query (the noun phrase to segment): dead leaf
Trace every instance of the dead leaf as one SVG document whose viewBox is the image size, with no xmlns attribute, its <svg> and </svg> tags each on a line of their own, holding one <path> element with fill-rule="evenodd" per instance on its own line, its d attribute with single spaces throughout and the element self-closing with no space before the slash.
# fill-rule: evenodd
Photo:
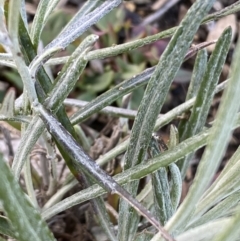
<svg viewBox="0 0 240 241">
<path fill-rule="evenodd" d="M 207 42 L 210 41 L 217 40 L 220 36 L 224 30 L 225 29 L 230 26 L 231 26 L 232 30 L 232 41 L 236 35 L 237 31 L 237 20 L 235 14 L 231 14 L 233 15 L 229 15 L 223 18 L 218 20 L 212 29 L 210 30 L 206 40 Z M 211 45 L 207 47 L 208 52 L 209 51 L 212 52 L 215 46 L 216 45 Z"/>
<path fill-rule="evenodd" d="M 155 2 L 152 7 L 152 10 L 157 10 L 161 8 L 168 0 L 159 0 Z"/>
</svg>

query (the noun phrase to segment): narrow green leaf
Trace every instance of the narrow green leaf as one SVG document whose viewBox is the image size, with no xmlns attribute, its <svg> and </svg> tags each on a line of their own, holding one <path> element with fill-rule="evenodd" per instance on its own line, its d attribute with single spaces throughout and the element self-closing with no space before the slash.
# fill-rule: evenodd
<svg viewBox="0 0 240 241">
<path fill-rule="evenodd" d="M 215 236 L 219 233 L 219 229 L 220 230 L 231 222 L 231 219 L 229 218 L 225 218 L 227 219 L 217 220 L 219 221 L 210 222 L 204 225 L 199 226 L 193 229 L 187 231 L 183 233 L 176 237 L 176 240 L 179 241 L 184 241 L 188 240 L 201 241 L 205 240 L 208 241 L 213 240 Z"/>
<path fill-rule="evenodd" d="M 29 201 L 25 196 L 16 180 L 14 178 L 8 167 L 1 156 L 0 159 L 0 168 L 1 172 L 0 179 L 0 197 L 4 210 L 12 225 L 12 227 L 15 233 L 15 237 L 20 241 L 25 241 L 40 240 L 38 241 L 47 240 L 55 240 L 53 236 L 49 230 L 46 223 L 42 220 L 41 216 L 37 210 L 33 208 Z"/>
<path fill-rule="evenodd" d="M 212 190 L 216 189 L 216 186 L 220 186 L 219 184 L 220 180 L 222 182 L 226 176 L 227 175 L 231 178 L 232 173 L 231 175 L 230 173 L 238 168 L 240 157 L 240 145 L 238 148 L 230 159 L 227 163 L 224 168 L 218 176 L 216 180 L 214 182 L 206 191 L 203 196 L 203 198 L 207 196 L 208 194 L 212 192 Z"/>
<path fill-rule="evenodd" d="M 42 30 L 44 27 L 44 19 L 45 13 L 47 9 L 48 5 L 48 1 L 44 0 L 41 0 L 39 3 L 39 4 L 32 23 L 30 35 L 31 35 L 33 45 L 37 48 L 40 37 Z"/>
<path fill-rule="evenodd" d="M 194 97 L 198 92 L 201 82 L 207 66 L 207 50 L 205 49 L 201 50 L 200 50 L 196 58 L 192 75 L 191 81 L 189 86 L 186 98 L 186 100 L 188 100 Z"/>
<path fill-rule="evenodd" d="M 214 50 L 211 56 L 205 73 L 199 89 L 198 93 L 196 97 L 196 101 L 191 112 L 191 115 L 187 123 L 186 121 L 185 127 L 181 135 L 181 140 L 188 138 L 202 130 L 206 122 L 206 121 L 212 101 L 214 94 L 214 89 L 215 89 L 221 73 L 222 68 L 225 62 L 227 55 L 231 42 L 232 32 L 230 27 L 225 29 L 223 33 L 217 42 Z M 182 174 L 182 178 L 184 178 L 186 172 L 193 154 L 191 154 L 184 159 L 178 162 L 178 165 L 180 169 Z"/>
<path fill-rule="evenodd" d="M 229 138 L 231 134 L 232 128 L 236 119 L 237 115 L 240 105 L 239 99 L 240 83 L 239 79 L 240 73 L 239 63 L 240 57 L 240 46 L 238 46 L 237 51 L 233 60 L 233 70 L 228 87 L 224 92 L 220 106 L 217 115 L 216 119 L 214 123 L 212 132 L 208 140 L 208 144 L 206 148 L 197 170 L 194 181 L 189 191 L 187 196 L 177 212 L 166 226 L 170 232 L 178 230 L 178 233 L 182 227 L 187 225 L 187 221 L 189 217 L 192 213 L 195 207 L 196 202 L 198 201 L 205 190 L 209 184 L 215 174 L 228 143 Z"/>
<path fill-rule="evenodd" d="M 232 208 L 236 207 L 240 200 L 240 191 L 238 191 L 230 195 L 225 199 L 212 208 L 202 216 L 199 219 L 198 216 L 199 216 L 198 214 L 196 219 L 195 215 L 193 216 L 194 220 L 195 221 L 191 220 L 192 221 L 190 225 L 188 225 L 187 229 L 190 229 L 204 224 L 210 221 L 218 219 L 224 217 L 228 217 Z M 214 204 L 215 203 L 212 203 L 212 207 Z M 209 204 L 208 207 L 210 207 Z"/>
<path fill-rule="evenodd" d="M 55 81 L 55 85 L 51 92 L 47 94 L 50 96 L 45 102 L 45 104 L 47 108 L 52 110 L 52 111 L 56 112 L 55 109 L 57 110 L 62 104 L 62 102 L 63 102 L 74 87 L 78 79 L 85 67 L 87 63 L 87 62 L 84 57 L 85 57 L 86 52 L 91 48 L 98 38 L 98 36 L 96 35 L 91 35 L 86 38 L 83 41 L 74 52 L 71 56 L 68 61 L 64 66 L 60 73 Z"/>
<path fill-rule="evenodd" d="M 178 167 L 175 163 L 171 163 L 168 168 L 169 168 L 169 171 L 171 179 L 170 193 L 172 205 L 173 211 L 174 212 L 176 211 L 180 201 L 182 193 L 182 180 L 180 171 Z"/>
<path fill-rule="evenodd" d="M 27 159 L 27 158 L 33 147 L 44 130 L 44 125 L 41 120 L 38 116 L 34 116 L 32 120 L 29 124 L 27 129 L 22 137 L 21 141 L 13 160 L 12 169 L 14 175 L 16 179 L 18 181 L 24 164 Z"/>
<path fill-rule="evenodd" d="M 174 125 L 170 125 L 170 136 L 169 141 L 168 148 L 171 149 L 178 145 L 179 143 L 179 134 L 178 130 Z"/>
<path fill-rule="evenodd" d="M 102 3 L 102 0 L 98 0 L 92 1 L 90 0 L 89 2 L 89 0 L 85 2 L 78 11 L 72 18 L 69 22 L 64 28 L 62 31 L 64 31 L 76 22 L 79 21 L 80 18 L 84 18 L 82 17 L 85 16 L 92 11 L 98 6 Z"/>
<path fill-rule="evenodd" d="M 32 40 L 33 45 L 37 48 L 41 35 L 43 29 L 47 21 L 49 16 L 54 8 L 56 7 L 60 0 L 54 0 L 50 1 L 46 0 L 41 0 L 39 3 L 39 4 L 32 23 L 30 35 Z"/>
<path fill-rule="evenodd" d="M 125 159 L 124 170 L 128 169 L 142 162 L 144 159 L 146 152 L 154 127 L 158 115 L 163 105 L 172 82 L 183 61 L 188 49 L 199 26 L 203 18 L 211 7 L 213 3 L 213 0 L 209 1 L 205 0 L 203 1 L 198 0 L 193 5 L 174 34 L 168 46 L 162 55 L 156 68 L 148 84 L 139 108 L 137 116 L 134 122 L 130 139 L 130 144 L 125 155 Z M 123 227 L 118 231 L 122 241 L 128 240 L 129 233 L 127 231 L 132 222 L 127 216 L 129 212 L 129 207 L 124 206 L 124 208 L 120 206 L 119 224 Z M 132 195 L 136 196 L 137 188 L 133 191 Z M 133 184 L 137 187 L 139 185 Z"/>
<path fill-rule="evenodd" d="M 155 211 L 160 222 L 163 226 L 169 220 L 173 213 L 172 203 L 171 202 L 169 185 L 168 180 L 167 171 L 165 167 L 163 167 L 158 170 L 158 171 L 151 174 L 153 188 L 154 200 L 154 205 Z M 151 157 L 155 157 L 161 153 L 160 149 L 159 149 L 157 140 L 156 140 L 153 136 L 149 146 L 149 153 Z"/>
<path fill-rule="evenodd" d="M 49 18 L 51 14 L 57 6 L 59 4 L 60 0 L 51 0 L 53 1 L 48 1 L 48 6 L 44 15 L 44 23 L 46 23 Z"/>
<path fill-rule="evenodd" d="M 195 61 L 193 72 L 192 71 L 192 76 L 188 90 L 186 98 L 186 101 L 194 97 L 197 93 L 199 89 L 201 81 L 206 69 L 207 65 L 207 51 L 205 50 L 201 50 L 198 54 Z M 181 137 L 187 122 L 187 121 L 188 120 L 184 119 L 179 122 L 178 129 L 180 137 Z M 186 115 L 183 117 L 187 117 Z"/>
<path fill-rule="evenodd" d="M 4 115 L 11 118 L 12 117 L 14 117 L 14 112 L 15 106 L 14 108 L 15 96 L 16 94 L 14 89 L 12 87 L 11 90 L 10 88 L 4 97 L 3 101 L 0 107 L 0 115 Z"/>
<path fill-rule="evenodd" d="M 27 15 L 25 3 L 25 0 L 21 0 L 21 6 L 20 13 L 24 23 L 26 27 L 27 30 L 28 28 L 28 24 Z"/>
<path fill-rule="evenodd" d="M 212 240 L 215 241 L 229 241 L 236 240 L 239 238 L 240 232 L 239 228 L 240 222 L 240 209 L 239 205 L 236 211 L 236 212 L 230 222 L 224 226 L 223 227 L 220 232 L 218 232 Z"/>
<path fill-rule="evenodd" d="M 213 241 L 229 241 L 236 240 L 239 238 L 240 230 L 239 232 L 240 218 L 240 209 L 239 205 L 236 211 L 236 212 L 230 222 L 225 226 L 220 230 L 222 230 L 220 233 L 216 234 L 215 239 L 214 237 Z"/>
<path fill-rule="evenodd" d="M 216 204 L 221 200 L 234 193 L 239 190 L 239 185 L 240 183 L 238 173 L 239 175 L 240 166 L 240 162 L 238 161 L 230 170 L 218 179 L 216 183 L 214 181 L 213 187 L 210 187 L 210 190 L 207 195 L 204 196 L 197 205 L 194 214 L 194 218 L 196 219 L 209 209 L 211 207 Z"/>
<path fill-rule="evenodd" d="M 28 97 L 31 103 L 38 100 L 36 90 L 34 85 L 34 81 L 32 81 L 32 77 L 26 64 L 23 57 L 21 50 L 18 36 L 19 30 L 19 20 L 21 4 L 20 0 L 15 0 L 17 1 L 10 1 L 9 4 L 8 26 L 9 36 L 11 38 L 11 42 L 10 49 L 14 58 L 14 61 L 17 67 L 17 69 L 20 75 L 24 85 L 24 87 L 28 95 Z"/>
<path fill-rule="evenodd" d="M 178 206 L 182 193 L 182 180 L 180 171 L 178 167 L 175 163 L 171 163 L 168 167 L 169 171 L 170 181 L 170 193 L 173 211 L 174 212 L 175 212 Z M 171 125 L 170 128 L 170 133 L 169 148 L 170 150 L 177 146 L 179 143 L 179 138 L 178 129 L 173 125 Z"/>
<path fill-rule="evenodd" d="M 54 47 L 60 47 L 64 49 L 65 48 L 78 37 L 85 32 L 94 24 L 122 2 L 121 0 L 113 0 L 111 1 L 106 1 L 104 2 L 98 7 L 83 17 L 81 17 L 77 20 L 73 21 L 66 29 L 59 34 L 57 38 L 56 38 L 50 43 L 46 46 L 44 50 L 50 49 Z"/>
<path fill-rule="evenodd" d="M 240 1 L 236 1 L 236 2 L 230 5 L 223 9 L 221 9 L 221 10 L 214 13 L 210 14 L 204 18 L 203 22 L 201 23 L 207 23 L 211 21 L 218 20 L 220 18 L 222 18 L 228 15 L 233 14 L 239 11 L 240 9 Z"/>
</svg>

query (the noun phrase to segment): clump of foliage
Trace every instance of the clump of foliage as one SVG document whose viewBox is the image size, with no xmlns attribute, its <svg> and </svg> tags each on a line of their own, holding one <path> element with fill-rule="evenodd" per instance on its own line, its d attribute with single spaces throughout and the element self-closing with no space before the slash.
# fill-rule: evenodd
<svg viewBox="0 0 240 241">
<path fill-rule="evenodd" d="M 53 58 L 55 54 L 66 48 L 89 29 L 93 25 L 98 23 L 106 15 L 121 4 L 121 0 L 103 1 L 87 1 L 59 34 L 39 52 L 42 32 L 51 14 L 59 1 L 40 0 L 31 28 L 29 28 L 23 1 L 17 0 L 6 1 L 0 0 L 0 19 L 0 41 L 6 52 L 0 55 L 0 63 L 16 69 L 20 75 L 23 85 L 23 94 L 16 101 L 13 90 L 8 91 L 2 103 L 0 118 L 17 128 L 16 123 L 21 123 L 22 138 L 10 169 L 1 158 L 0 165 L 0 189 L 1 209 L 4 214 L 0 219 L 0 232 L 17 240 L 23 241 L 32 240 L 55 240 L 45 221 L 76 204 L 89 200 L 94 209 L 96 218 L 110 240 L 217 240 L 237 240 L 239 232 L 239 182 L 238 178 L 239 148 L 234 154 L 215 182 L 208 187 L 218 167 L 227 145 L 232 130 L 240 125 L 238 94 L 240 90 L 239 72 L 240 46 L 237 46 L 230 78 L 221 84 L 217 84 L 231 41 L 231 28 L 225 29 L 216 43 L 215 49 L 208 60 L 205 49 L 198 52 L 193 75 L 186 99 L 184 103 L 163 115 L 159 115 L 173 80 L 182 63 L 193 51 L 190 46 L 200 24 L 208 22 L 239 10 L 240 5 L 239 1 L 220 12 L 211 15 L 207 15 L 213 4 L 213 0 L 196 0 L 178 27 L 150 36 L 125 43 L 96 50 L 91 50 L 99 37 L 95 34 L 87 35 L 70 56 Z M 67 99 L 90 60 L 100 59 L 117 56 L 169 36 L 173 37 L 156 65 L 120 83 L 92 100 L 69 117 L 66 113 L 64 103 L 70 105 L 80 105 L 80 101 Z M 124 127 L 128 118 L 135 118 L 130 137 L 105 153 L 95 161 L 87 154 L 90 144 L 78 124 L 100 111 L 120 117 Z M 39 137 L 43 140 L 49 159 L 43 160 L 51 170 L 43 174 L 48 176 L 47 200 L 43 207 L 39 206 L 34 189 L 34 181 L 38 180 L 31 171 L 29 155 Z M 183 179 L 194 152 L 203 146 L 207 146 L 205 150 L 189 193 L 179 207 Z M 119 108 L 104 108 L 145 84 L 146 88 L 137 113 Z M 110 220 L 102 195 L 107 192 L 121 197 L 118 212 L 118 228 L 116 233 Z M 178 116 L 190 110 L 190 118 L 181 120 L 177 128 L 171 127 L 169 147 L 161 142 L 152 134 Z M 58 178 L 55 144 L 72 174 L 72 179 L 59 188 L 57 184 Z M 99 167 L 124 152 L 124 167 L 121 173 L 112 178 Z M 214 94 L 225 88 L 220 107 L 211 128 L 204 127 Z M 63 200 L 62 196 L 78 182 L 82 184 L 83 190 Z M 48 66 L 60 63 L 64 64 L 56 78 L 52 81 Z M 149 175 L 149 181 L 140 193 L 138 193 L 139 179 Z M 24 193 L 19 184 L 20 175 L 22 170 L 26 189 Z M 138 232 L 138 227 L 147 223 L 152 224 L 142 232 Z M 99 82 L 104 82 L 105 78 L 99 78 Z M 106 73 L 101 74 L 106 77 Z"/>
</svg>

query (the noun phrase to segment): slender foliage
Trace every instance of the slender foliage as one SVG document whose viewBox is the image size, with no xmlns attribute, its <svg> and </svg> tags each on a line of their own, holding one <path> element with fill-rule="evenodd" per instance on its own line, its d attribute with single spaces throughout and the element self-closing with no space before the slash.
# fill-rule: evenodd
<svg viewBox="0 0 240 241">
<path fill-rule="evenodd" d="M 29 24 L 24 0 L 0 1 L 0 42 L 6 53 L 0 53 L 0 64 L 17 70 L 22 81 L 23 93 L 17 100 L 13 88 L 7 92 L 0 106 L 0 120 L 6 121 L 14 128 L 21 131 L 21 139 L 10 170 L 0 154 L 0 209 L 3 215 L 0 219 L 0 233 L 16 240 L 55 240 L 45 221 L 75 205 L 88 201 L 92 206 L 95 217 L 107 236 L 107 240 L 139 240 L 167 240 L 171 241 L 196 240 L 212 240 L 217 241 L 238 240 L 240 215 L 239 190 L 240 149 L 238 148 L 216 180 L 210 185 L 212 179 L 218 167 L 233 129 L 240 126 L 238 93 L 240 92 L 239 70 L 240 48 L 238 44 L 233 63 L 231 78 L 218 85 L 217 84 L 231 41 L 231 28 L 225 29 L 218 41 L 204 42 L 192 47 L 190 45 L 200 25 L 240 11 L 240 0 L 221 10 L 207 15 L 214 1 L 200 0 L 196 1 L 178 26 L 156 34 L 117 45 L 98 49 L 93 48 L 98 39 L 98 35 L 87 35 L 69 57 L 51 57 L 66 48 L 79 37 L 86 33 L 90 28 L 123 2 L 122 0 L 102 1 L 86 1 L 69 22 L 49 44 L 42 47 L 42 35 L 48 20 L 61 1 L 57 0 L 50 1 L 40 0 L 31 27 Z M 89 102 L 67 98 L 84 72 L 89 61 L 117 56 L 170 36 L 173 36 L 156 66 L 145 70 L 115 86 Z M 126 124 L 130 118 L 134 121 L 131 135 L 122 141 L 120 134 L 115 146 L 94 161 L 88 154 L 92 147 L 84 128 L 78 124 L 99 112 L 105 115 L 117 117 Z M 173 80 L 182 63 L 197 53 L 195 66 L 185 102 L 164 114 L 159 114 L 166 98 Z M 194 152 L 205 145 L 206 147 L 192 185 L 188 194 L 179 207 L 182 187 L 182 181 Z M 145 85 L 145 92 L 137 111 L 109 106 L 114 102 Z M 119 208 L 113 211 L 118 223 L 117 234 L 110 220 L 104 201 L 107 192 L 121 196 Z M 46 147 L 47 158 L 41 158 L 41 177 L 28 157 L 38 140 Z M 210 129 L 204 126 L 214 95 L 225 89 L 217 115 Z M 123 172 L 111 177 L 100 167 L 123 153 Z M 151 134 L 173 121 L 179 120 L 179 116 L 183 117 L 177 128 L 171 126 L 169 143 L 154 139 Z M 59 175 L 56 150 L 57 147 L 70 172 L 61 187 L 58 181 Z M 42 185 L 47 185 L 46 202 L 41 210 L 34 190 Z M 82 183 L 83 190 L 62 200 L 66 193 L 78 183 Z M 59 64 L 63 66 L 56 78 L 52 77 L 50 66 Z M 205 47 L 216 42 L 216 46 L 208 62 Z M 64 106 L 80 108 L 72 116 L 68 117 Z M 139 180 L 147 176 L 145 185 L 142 190 L 138 190 Z M 154 225 L 138 233 L 148 223 Z M 18 183 L 20 179 L 26 194 Z M 1 128 L 5 137 L 7 133 Z M 20 176 L 23 169 L 24 175 Z"/>
<path fill-rule="evenodd" d="M 189 120 L 185 125 L 183 132 L 181 134 L 181 140 L 188 138 L 202 130 L 206 121 L 214 94 L 214 90 L 217 84 L 223 66 L 226 59 L 229 48 L 231 41 L 232 34 L 231 28 L 227 28 L 219 39 L 209 61 L 196 97 L 196 101 L 193 107 Z M 182 177 L 184 178 L 190 161 L 192 158 L 193 154 L 189 155 L 183 160 L 178 163 L 182 173 Z"/>
<path fill-rule="evenodd" d="M 0 176 L 1 180 L 0 189 L 0 195 L 4 210 L 11 223 L 12 227 L 14 231 L 14 237 L 21 241 L 32 240 L 55 240 L 52 235 L 48 228 L 46 223 L 42 219 L 40 213 L 33 207 L 29 201 L 25 196 L 19 185 L 14 178 L 9 168 L 3 160 L 2 155 L 0 158 L 0 168 L 2 172 Z"/>
<path fill-rule="evenodd" d="M 171 84 L 183 60 L 189 46 L 199 26 L 201 21 L 213 4 L 213 1 L 196 1 L 174 34 L 168 46 L 162 55 L 156 68 L 148 84 L 144 95 L 138 110 L 138 114 L 135 120 L 132 130 L 130 141 L 131 145 L 130 144 L 125 155 L 124 168 L 125 170 L 142 162 L 145 158 L 146 152 L 154 127 L 155 122 L 164 102 Z M 120 205 L 120 214 L 119 219 L 121 226 L 119 232 L 119 240 L 129 240 L 129 235 L 128 230 L 132 223 L 131 216 L 134 216 L 133 211 L 130 211 L 130 207 L 126 203 L 122 202 Z M 135 196 L 138 188 L 138 182 L 136 181 L 125 188 Z"/>
</svg>

